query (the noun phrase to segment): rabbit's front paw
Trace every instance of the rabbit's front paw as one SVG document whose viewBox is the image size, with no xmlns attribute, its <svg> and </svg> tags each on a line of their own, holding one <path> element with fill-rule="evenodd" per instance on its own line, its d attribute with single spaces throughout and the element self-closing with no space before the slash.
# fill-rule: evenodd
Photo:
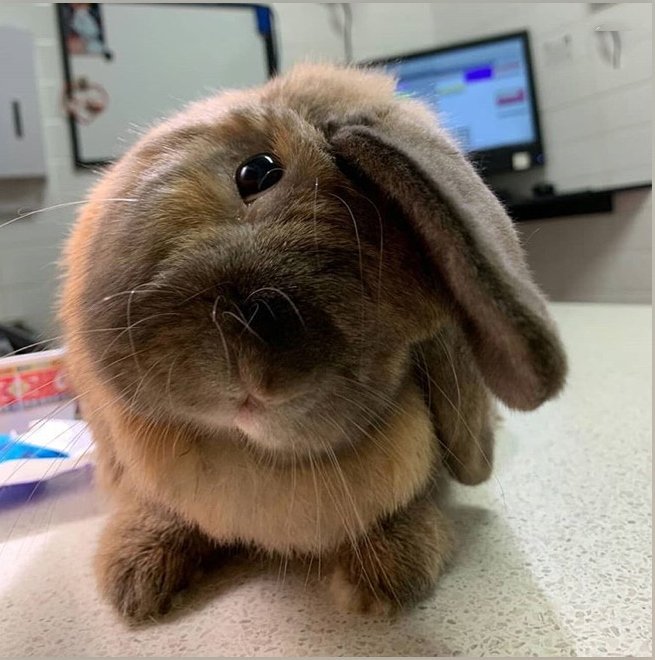
<svg viewBox="0 0 655 660">
<path fill-rule="evenodd" d="M 194 575 L 205 562 L 217 552 L 216 544 L 197 530 L 161 512 L 148 509 L 134 509 L 117 513 L 110 521 L 102 536 L 96 559 L 96 570 L 102 592 L 121 615 L 131 623 L 139 623 L 159 617 L 170 609 L 174 595 L 187 586 Z"/>
<path fill-rule="evenodd" d="M 169 557 L 167 549 L 163 547 L 153 546 L 111 557 L 106 557 L 99 568 L 100 578 L 104 594 L 119 613 L 130 622 L 137 623 L 158 618 L 170 609 L 173 596 L 185 586 L 188 576 L 185 571 L 180 571 L 174 558 Z"/>
<path fill-rule="evenodd" d="M 429 595 L 452 552 L 453 542 L 449 524 L 434 503 L 427 498 L 414 501 L 406 508 L 381 521 L 354 545 L 350 543 L 345 544 L 336 557 L 336 565 L 332 574 L 329 587 L 333 597 L 340 609 L 350 612 L 378 615 L 387 615 L 414 604 Z"/>
<path fill-rule="evenodd" d="M 366 614 L 377 616 L 387 616 L 393 613 L 397 608 L 397 604 L 380 588 L 368 583 L 365 579 L 358 579 L 341 566 L 338 566 L 331 575 L 329 588 L 336 605 L 341 611 L 349 613 Z"/>
</svg>

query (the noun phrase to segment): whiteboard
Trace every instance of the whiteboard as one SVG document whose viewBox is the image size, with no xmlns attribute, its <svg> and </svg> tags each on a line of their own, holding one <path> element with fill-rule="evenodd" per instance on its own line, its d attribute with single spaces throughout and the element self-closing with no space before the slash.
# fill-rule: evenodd
<svg viewBox="0 0 655 660">
<path fill-rule="evenodd" d="M 85 124 L 71 116 L 71 126 L 76 165 L 85 166 L 114 161 L 137 139 L 144 129 L 194 100 L 205 97 L 223 88 L 237 88 L 260 84 L 268 79 L 276 67 L 270 10 L 254 5 L 99 4 L 104 45 L 110 57 L 99 54 L 72 54 L 66 46 L 61 11 L 60 24 L 67 85 L 82 78 L 102 87 L 107 93 L 106 107 Z"/>
</svg>

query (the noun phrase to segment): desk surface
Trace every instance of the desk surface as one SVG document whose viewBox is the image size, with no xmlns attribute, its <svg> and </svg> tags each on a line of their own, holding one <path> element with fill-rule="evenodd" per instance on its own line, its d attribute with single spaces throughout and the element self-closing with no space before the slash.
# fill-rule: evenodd
<svg viewBox="0 0 655 660">
<path fill-rule="evenodd" d="M 337 615 L 320 585 L 291 570 L 283 581 L 276 569 L 235 565 L 205 582 L 183 600 L 177 613 L 163 623 L 129 632 L 96 595 L 91 568 L 93 545 L 104 518 L 103 506 L 82 476 L 59 485 L 51 495 L 29 505 L 0 512 L 0 655 L 162 655 L 166 656 L 269 655 L 638 655 L 651 656 L 651 307 L 560 303 L 553 306 L 569 353 L 572 373 L 564 396 L 531 414 L 507 413 L 498 437 L 498 453 L 495 475 L 487 484 L 474 488 L 456 487 L 454 509 L 460 540 L 460 552 L 431 600 L 393 622 Z"/>
</svg>

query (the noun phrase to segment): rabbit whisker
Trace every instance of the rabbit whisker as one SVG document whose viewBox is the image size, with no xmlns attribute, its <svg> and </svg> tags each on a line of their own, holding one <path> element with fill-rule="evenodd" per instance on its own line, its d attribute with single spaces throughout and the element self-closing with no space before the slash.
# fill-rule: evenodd
<svg viewBox="0 0 655 660">
<path fill-rule="evenodd" d="M 283 297 L 288 303 L 294 311 L 303 327 L 306 329 L 306 325 L 304 320 L 298 308 L 289 295 L 277 287 L 266 286 L 255 290 L 246 298 L 246 302 L 255 295 L 265 291 L 271 291 Z"/>
<path fill-rule="evenodd" d="M 135 354 L 136 350 L 132 333 L 131 320 L 131 308 L 133 297 L 137 289 L 132 289 L 129 294 L 128 301 L 126 309 L 126 322 L 128 329 L 128 339 L 133 355 L 135 356 L 134 359 L 137 372 L 140 372 L 141 368 L 137 358 Z"/>
<path fill-rule="evenodd" d="M 254 330 L 252 328 L 249 323 L 245 318 L 236 305 L 233 306 L 238 310 L 238 315 L 230 311 L 223 311 L 222 314 L 224 316 L 228 316 L 233 318 L 239 323 L 253 336 L 263 343 L 266 344 L 265 340 Z"/>
<path fill-rule="evenodd" d="M 471 439 L 478 448 L 482 457 L 489 467 L 491 468 L 492 466 L 483 449 L 479 439 L 475 435 L 462 414 L 460 409 L 455 405 L 447 394 L 431 376 L 428 373 L 427 376 L 432 383 L 437 389 L 447 402 L 453 409 L 462 423 L 466 431 Z M 496 475 L 492 473 L 494 480 L 498 486 L 501 493 L 501 496 L 506 507 L 505 498 L 505 493 L 502 484 Z M 464 466 L 463 462 L 455 456 L 456 460 L 463 466 Z M 450 454 L 454 456 L 451 450 Z"/>
<path fill-rule="evenodd" d="M 346 200 L 345 200 L 340 196 L 335 193 L 327 193 L 331 196 L 335 198 L 343 204 L 348 212 L 352 222 L 356 241 L 358 249 L 358 258 L 360 277 L 360 281 L 362 289 L 362 296 L 365 293 L 364 280 L 363 253 L 362 252 L 360 234 L 358 225 L 353 210 Z"/>
<path fill-rule="evenodd" d="M 318 482 L 316 473 L 316 469 L 313 457 L 310 452 L 308 455 L 309 462 L 315 494 L 316 502 L 316 546 L 318 549 L 317 555 L 318 565 L 318 571 L 317 575 L 319 582 L 321 578 L 321 549 L 322 545 L 321 524 L 321 515 L 320 506 L 321 500 L 319 495 Z M 311 564 L 310 565 L 310 571 L 311 569 Z"/>
<path fill-rule="evenodd" d="M 12 219 L 0 224 L 0 229 L 1 229 L 27 217 L 61 208 L 65 208 L 74 206 L 87 204 L 91 201 L 96 202 L 135 202 L 139 200 L 132 198 L 107 198 L 103 199 L 88 199 L 69 202 L 61 203 L 35 210 L 20 214 Z"/>
<path fill-rule="evenodd" d="M 167 373 L 166 388 L 167 396 L 170 408 L 174 411 L 175 407 L 173 400 L 171 389 L 172 375 L 173 369 L 175 364 L 180 356 L 176 356 L 172 361 L 168 369 Z"/>
<path fill-rule="evenodd" d="M 375 211 L 378 222 L 380 238 L 379 249 L 378 281 L 377 286 L 377 315 L 378 331 L 380 326 L 380 313 L 381 303 L 382 281 L 383 266 L 384 258 L 384 226 L 381 213 L 377 205 L 367 196 L 361 193 L 357 193 L 371 205 Z"/>
<path fill-rule="evenodd" d="M 110 343 L 104 350 L 101 356 L 96 361 L 100 363 L 111 348 L 125 332 L 128 332 L 139 325 L 155 318 L 166 316 L 176 316 L 178 317 L 183 316 L 179 313 L 173 312 L 163 312 L 145 317 L 124 328 Z M 140 354 L 143 351 L 140 351 L 136 354 Z"/>
<path fill-rule="evenodd" d="M 360 538 L 363 538 L 365 543 L 369 540 L 367 531 L 364 525 L 360 514 L 348 485 L 337 457 L 331 446 L 327 446 L 321 441 L 324 450 L 333 466 L 334 470 L 340 481 L 342 493 L 350 503 L 349 509 L 345 511 L 337 505 L 337 500 L 333 495 L 327 484 L 327 480 L 325 480 L 325 484 L 337 511 L 339 514 L 343 525 L 350 542 L 353 553 L 357 559 L 361 569 L 362 575 L 365 579 L 374 597 L 378 600 L 377 592 L 367 571 L 358 541 L 358 537 L 351 525 L 353 515 L 359 529 Z"/>
<path fill-rule="evenodd" d="M 231 377 L 232 369 L 229 349 L 225 335 L 217 319 L 217 307 L 220 299 L 224 297 L 219 294 L 213 303 L 211 317 L 212 321 L 218 332 L 223 346 L 226 361 L 228 368 L 228 376 Z"/>
<path fill-rule="evenodd" d="M 461 411 L 462 402 L 462 398 L 459 380 L 453 358 L 444 339 L 438 334 L 434 338 L 436 339 L 446 355 L 447 360 L 451 370 L 456 389 L 457 397 L 457 409 Z M 458 425 L 463 416 L 458 415 Z M 456 433 L 459 429 L 459 425 L 456 430 Z"/>
<path fill-rule="evenodd" d="M 318 176 L 315 180 L 314 189 L 313 212 L 313 229 L 315 249 L 316 265 L 317 269 L 320 273 L 321 268 L 320 257 L 320 251 L 318 238 L 317 231 L 317 205 L 319 185 Z"/>
<path fill-rule="evenodd" d="M 330 446 L 329 451 L 333 458 L 333 462 L 342 480 L 344 491 L 350 498 L 354 513 L 357 517 L 360 526 L 361 538 L 368 549 L 369 556 L 373 559 L 386 583 L 386 587 L 400 608 L 402 605 L 401 601 L 393 587 L 393 583 L 370 537 L 370 534 L 364 525 L 362 521 L 351 494 L 334 450 Z M 371 583 L 364 566 L 362 557 L 360 560 L 362 571 L 368 582 L 374 597 L 379 603 L 379 597 L 377 591 Z M 335 420 L 328 419 L 324 420 L 330 422 L 344 433 L 344 429 Z"/>
</svg>

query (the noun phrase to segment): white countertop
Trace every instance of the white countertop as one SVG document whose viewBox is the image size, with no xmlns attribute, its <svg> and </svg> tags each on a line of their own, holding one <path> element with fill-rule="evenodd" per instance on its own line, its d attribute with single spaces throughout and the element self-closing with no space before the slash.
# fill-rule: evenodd
<svg viewBox="0 0 655 660">
<path fill-rule="evenodd" d="M 90 564 L 95 541 L 103 522 L 102 504 L 82 476 L 66 479 L 30 505 L 0 510 L 0 651 L 1 655 L 162 655 L 166 656 L 271 655 L 593 655 L 651 655 L 652 624 L 651 583 L 651 307 L 630 305 L 554 304 L 553 308 L 569 354 L 571 372 L 567 389 L 559 399 L 530 414 L 507 413 L 498 437 L 495 475 L 487 484 L 474 488 L 456 486 L 454 510 L 461 544 L 454 561 L 431 600 L 393 622 L 337 614 L 322 586 L 291 569 L 283 580 L 276 567 L 234 565 L 205 581 L 182 600 L 174 615 L 160 624 L 129 631 L 97 596 Z"/>
</svg>

